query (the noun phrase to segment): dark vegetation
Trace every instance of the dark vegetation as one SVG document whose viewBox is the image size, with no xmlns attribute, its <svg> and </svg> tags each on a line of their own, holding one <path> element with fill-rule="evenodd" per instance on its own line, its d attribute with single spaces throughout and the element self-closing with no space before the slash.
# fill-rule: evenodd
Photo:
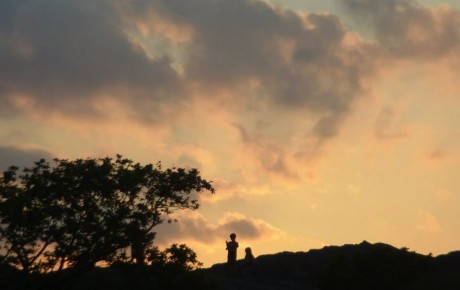
<svg viewBox="0 0 460 290">
<path fill-rule="evenodd" d="M 331 246 L 307 252 L 285 252 L 257 257 L 254 264 L 249 265 L 240 259 L 233 268 L 225 264 L 217 264 L 207 269 L 195 269 L 185 268 L 180 264 L 168 262 L 148 265 L 116 264 L 106 268 L 95 268 L 87 270 L 73 268 L 51 273 L 26 273 L 10 266 L 4 265 L 0 267 L 0 289 L 25 289 L 114 290 L 127 289 L 131 290 L 170 289 L 212 290 L 216 289 L 227 290 L 287 290 L 291 289 L 320 290 L 384 290 L 460 290 L 460 252 L 455 252 L 435 257 L 420 254 L 381 243 L 373 244 L 365 242 L 357 245 Z"/>
<path fill-rule="evenodd" d="M 195 194 L 202 191 L 214 192 L 211 183 L 200 177 L 198 169 L 169 168 L 163 170 L 161 163 L 142 165 L 118 155 L 114 158 L 65 160 L 57 158 L 51 163 L 43 159 L 35 163 L 33 167 L 20 170 L 16 167 L 10 167 L 0 179 L 0 262 L 6 270 L 12 267 L 28 274 L 58 272 L 66 269 L 88 270 L 94 268 L 97 262 L 108 265 L 137 263 L 138 265 L 153 264 L 181 265 L 186 271 L 200 265 L 194 252 L 185 245 L 174 245 L 164 251 L 160 251 L 154 245 L 155 227 L 165 221 L 172 222 L 170 215 L 177 210 L 198 208 L 199 204 Z"/>
<path fill-rule="evenodd" d="M 13 166 L 0 177 L 0 290 L 21 289 L 111 290 L 124 289 L 136 290 L 203 289 L 275 290 L 288 289 L 333 290 L 346 289 L 361 290 L 460 289 L 460 251 L 436 257 L 411 252 L 406 248 L 399 249 L 385 244 L 372 244 L 365 242 L 358 245 L 332 246 L 321 249 L 294 253 L 288 252 L 260 256 L 250 263 L 240 260 L 234 265 L 218 264 L 208 269 L 202 269 L 194 251 L 185 245 L 175 244 L 161 251 L 154 244 L 156 226 L 166 221 L 171 222 L 170 214 L 178 210 L 199 208 L 195 193 L 203 191 L 215 192 L 211 183 L 201 178 L 197 169 L 186 170 L 182 168 L 163 169 L 160 164 L 141 165 L 117 155 L 117 158 L 64 160 L 55 159 L 52 164 L 44 160 L 37 161 L 32 168 L 19 169 Z M 96 267 L 97 262 L 105 267 Z"/>
</svg>

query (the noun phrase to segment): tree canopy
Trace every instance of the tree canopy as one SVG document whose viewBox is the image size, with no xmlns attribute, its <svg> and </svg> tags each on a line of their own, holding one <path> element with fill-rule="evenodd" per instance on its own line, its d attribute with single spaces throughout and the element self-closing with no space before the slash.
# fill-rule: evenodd
<svg viewBox="0 0 460 290">
<path fill-rule="evenodd" d="M 142 165 L 117 154 L 116 158 L 94 158 L 70 160 L 64 159 L 55 159 L 50 162 L 43 159 L 38 161 L 30 168 L 10 167 L 0 179 L 0 257 L 4 262 L 28 272 L 37 271 L 51 271 L 69 267 L 93 267 L 98 261 L 104 261 L 109 264 L 120 262 L 134 262 L 143 264 L 148 261 L 149 253 L 154 252 L 155 227 L 165 221 L 172 221 L 171 214 L 180 209 L 198 209 L 199 205 L 196 193 L 207 191 L 214 193 L 214 189 L 209 181 L 202 178 L 198 169 L 171 168 L 163 169 L 161 163 Z M 193 251 L 183 246 L 179 248 L 173 245 L 171 254 L 180 253 L 196 261 Z M 171 260 L 182 258 L 172 255 Z"/>
</svg>

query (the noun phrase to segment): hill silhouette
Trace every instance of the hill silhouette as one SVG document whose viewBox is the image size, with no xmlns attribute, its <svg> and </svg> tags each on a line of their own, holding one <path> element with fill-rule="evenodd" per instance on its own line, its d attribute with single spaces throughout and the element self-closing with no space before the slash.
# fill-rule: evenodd
<svg viewBox="0 0 460 290">
<path fill-rule="evenodd" d="M 460 252 L 454 252 L 436 257 L 411 252 L 406 248 L 399 249 L 387 244 L 380 243 L 372 244 L 365 241 L 357 245 L 329 246 L 322 249 L 305 252 L 285 252 L 257 257 L 257 263 L 251 271 L 246 270 L 242 260 L 234 275 L 224 264 L 214 265 L 209 271 L 220 278 L 222 289 L 325 289 L 329 290 L 340 289 L 445 289 L 460 289 Z"/>
<path fill-rule="evenodd" d="M 226 264 L 216 264 L 209 268 L 190 271 L 172 268 L 156 268 L 152 266 L 122 265 L 106 268 L 97 268 L 87 272 L 69 271 L 47 274 L 25 274 L 4 265 L 0 270 L 0 289 L 60 289 L 79 290 L 128 289 L 132 290 L 163 289 L 215 289 L 228 290 L 233 289 L 244 290 L 248 289 L 255 290 L 262 289 L 267 290 L 290 289 L 321 290 L 349 289 L 356 290 L 374 290 L 385 289 L 398 290 L 417 289 L 456 290 L 460 289 L 460 251 L 453 252 L 435 257 L 420 254 L 410 251 L 406 248 L 399 249 L 387 244 L 380 243 L 372 244 L 365 241 L 354 245 L 330 246 L 306 252 L 284 252 L 257 257 L 251 266 L 240 260 L 231 268 Z"/>
</svg>

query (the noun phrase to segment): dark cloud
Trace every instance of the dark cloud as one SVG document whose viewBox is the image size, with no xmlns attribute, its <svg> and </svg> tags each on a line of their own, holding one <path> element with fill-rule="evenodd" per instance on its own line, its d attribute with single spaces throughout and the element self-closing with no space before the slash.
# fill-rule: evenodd
<svg viewBox="0 0 460 290">
<path fill-rule="evenodd" d="M 31 97 L 36 108 L 49 111 L 58 110 L 72 114 L 83 114 L 92 109 L 92 99 L 96 93 L 107 92 L 120 96 L 123 90 L 129 90 L 133 102 L 143 102 L 146 97 L 154 100 L 165 98 L 173 98 L 175 94 L 166 92 L 177 91 L 177 76 L 166 58 L 149 59 L 144 51 L 134 45 L 123 30 L 123 24 L 113 2 L 100 0 L 96 1 L 78 1 L 74 0 L 64 1 L 53 0 L 23 1 L 5 0 L 0 2 L 0 57 L 0 99 L 3 106 L 15 107 L 11 95 L 24 95 Z"/>
<path fill-rule="evenodd" d="M 32 166 L 35 161 L 42 159 L 47 159 L 49 160 L 54 157 L 49 153 L 43 150 L 29 149 L 23 149 L 17 148 L 10 146 L 0 146 L 0 171 L 3 171 L 7 169 L 11 166 L 16 166 L 21 168 L 28 167 Z"/>
<path fill-rule="evenodd" d="M 241 218 L 237 219 L 230 220 L 223 224 L 219 226 L 220 231 L 228 234 L 234 232 L 239 234 L 237 235 L 245 239 L 255 239 L 260 238 L 264 236 L 269 232 L 266 226 L 261 228 L 261 225 L 251 220 Z"/>
<path fill-rule="evenodd" d="M 228 238 L 229 234 L 234 232 L 241 238 L 248 240 L 254 240 L 262 238 L 266 238 L 277 234 L 281 232 L 264 221 L 251 219 L 238 214 L 229 214 L 222 219 L 218 224 L 212 224 L 200 214 L 188 212 L 189 213 L 181 213 L 177 215 L 178 222 L 167 224 L 163 224 L 158 227 L 157 242 L 161 244 L 166 244 L 178 240 L 191 239 L 203 243 L 212 243 L 216 241 Z"/>
<path fill-rule="evenodd" d="M 343 118 L 348 114 L 350 106 L 362 89 L 362 78 L 372 69 L 363 60 L 360 50 L 343 47 L 346 30 L 336 16 L 321 14 L 302 14 L 286 9 L 276 8 L 263 1 L 245 0 L 199 0 L 181 1 L 177 0 L 87 1 L 70 0 L 66 1 L 51 0 L 23 1 L 5 0 L 0 3 L 0 99 L 4 108 L 19 109 L 15 96 L 27 96 L 30 108 L 50 111 L 57 110 L 67 114 L 88 116 L 103 112 L 100 108 L 94 110 L 94 99 L 101 94 L 108 94 L 125 104 L 133 117 L 142 120 L 166 120 L 172 111 L 164 108 L 168 105 L 176 107 L 176 113 L 180 113 L 180 105 L 187 102 L 189 89 L 198 85 L 206 96 L 213 90 L 229 88 L 235 101 L 244 102 L 251 95 L 262 95 L 265 103 L 287 110 L 304 110 L 318 118 L 318 124 L 311 132 L 323 140 L 336 134 Z M 191 32 L 190 38 L 178 44 L 167 40 L 162 33 L 165 23 L 171 27 L 188 28 Z M 174 59 L 167 52 L 168 48 L 181 50 L 181 55 Z M 172 67 L 178 60 L 184 71 L 181 75 Z M 163 50 L 152 44 L 160 40 L 168 44 Z M 140 27 L 150 27 L 149 33 L 145 34 Z"/>
<path fill-rule="evenodd" d="M 263 96 L 263 102 L 284 110 L 304 110 L 318 118 L 319 125 L 311 132 L 320 138 L 328 138 L 335 135 L 343 117 L 349 113 L 351 104 L 361 91 L 363 77 L 369 75 L 372 68 L 364 61 L 360 51 L 343 45 L 347 33 L 337 17 L 323 14 L 302 14 L 289 10 L 274 7 L 263 1 L 236 0 L 232 1 L 216 0 L 193 0 L 189 1 L 169 0 L 167 1 L 132 1 L 131 17 L 149 24 L 150 11 L 156 11 L 155 15 L 181 27 L 188 27 L 192 32 L 191 38 L 185 45 L 184 80 L 190 84 L 200 84 L 209 94 L 209 90 L 226 88 L 232 91 L 231 98 L 239 102 L 249 101 L 251 95 Z"/>
<path fill-rule="evenodd" d="M 49 112 L 56 111 L 69 115 L 89 117 L 104 113 L 104 108 L 95 108 L 99 96 L 108 95 L 118 100 L 132 117 L 144 121 L 169 121 L 173 114 L 185 113 L 190 95 L 212 98 L 221 90 L 231 91 L 224 95 L 228 102 L 244 103 L 256 114 L 261 103 L 283 110 L 303 111 L 306 117 L 317 121 L 309 133 L 324 141 L 338 134 L 343 121 L 349 114 L 356 98 L 363 93 L 365 80 L 374 75 L 376 59 L 382 56 L 374 51 L 385 51 L 389 56 L 410 57 L 431 57 L 458 52 L 460 13 L 450 8 L 429 9 L 408 0 L 340 0 L 353 15 L 371 24 L 379 43 L 373 46 L 358 39 L 350 46 L 349 34 L 337 16 L 327 14 L 301 13 L 273 6 L 264 1 L 250 0 L 147 0 L 113 1 L 44 0 L 30 1 L 2 0 L 0 4 L 0 98 L 2 115 L 9 115 L 22 108 L 18 103 L 18 96 L 27 100 L 27 108 Z M 166 36 L 168 29 L 181 33 L 189 32 L 189 36 L 175 42 Z M 254 95 L 259 103 L 250 102 Z"/>
<path fill-rule="evenodd" d="M 446 6 L 435 8 L 430 8 L 420 5 L 416 1 L 408 0 L 388 0 L 384 1 L 376 0 L 339 0 L 348 11 L 360 21 L 367 23 L 374 33 L 379 43 L 384 50 L 392 56 L 408 58 L 412 58 L 416 57 L 430 59 L 452 53 L 457 53 L 460 45 L 460 12 Z"/>
<path fill-rule="evenodd" d="M 260 82 L 260 93 L 268 96 L 273 105 L 280 105 L 285 109 L 304 109 L 319 114 L 319 123 L 330 114 L 335 115 L 341 115 L 348 110 L 349 104 L 356 96 L 360 89 L 360 85 L 353 76 L 354 72 L 362 70 L 361 64 L 356 63 L 349 65 L 342 60 L 340 54 L 345 52 L 341 46 L 345 31 L 336 17 L 329 15 L 321 15 L 311 14 L 303 18 L 299 15 L 288 11 L 278 11 L 272 9 L 261 2 L 255 5 L 248 1 L 235 1 L 241 3 L 239 10 L 244 11 L 241 16 L 236 12 L 230 13 L 228 23 L 234 23 L 234 19 L 238 19 L 237 23 L 245 25 L 236 30 L 222 31 L 213 32 L 226 36 L 221 45 L 226 47 L 225 51 L 216 47 L 212 38 L 199 41 L 200 45 L 206 44 L 204 55 L 208 56 L 210 51 L 214 51 L 216 62 L 211 59 L 207 63 L 218 63 L 219 58 L 221 63 L 217 68 L 200 61 L 199 65 L 192 63 L 190 68 L 205 74 L 205 79 L 209 75 L 217 75 L 217 70 L 227 67 L 238 69 L 232 75 L 244 80 L 255 79 Z M 330 137 L 330 130 L 324 131 L 320 128 L 314 132 L 321 138 Z M 223 81 L 233 77 L 225 75 Z M 222 59 L 227 61 L 222 65 Z M 336 122 L 334 126 L 340 125 Z"/>
</svg>

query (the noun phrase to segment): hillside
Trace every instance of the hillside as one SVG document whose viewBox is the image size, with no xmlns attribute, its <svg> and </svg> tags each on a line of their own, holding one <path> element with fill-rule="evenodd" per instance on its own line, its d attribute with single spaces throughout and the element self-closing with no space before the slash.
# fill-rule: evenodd
<svg viewBox="0 0 460 290">
<path fill-rule="evenodd" d="M 256 260 L 256 265 L 248 268 L 241 260 L 236 269 L 232 271 L 224 264 L 218 264 L 207 270 L 212 275 L 219 278 L 221 289 L 325 289 L 329 290 L 340 289 L 390 289 L 394 290 L 401 289 L 460 289 L 460 252 L 454 252 L 436 257 L 427 256 L 381 243 L 373 244 L 363 242 L 357 245 L 331 246 L 322 249 L 305 252 L 284 252 L 276 254 L 259 256 Z"/>
<path fill-rule="evenodd" d="M 59 289 L 80 290 L 127 289 L 131 290 L 164 289 L 246 290 L 279 290 L 283 289 L 328 290 L 344 289 L 363 290 L 407 290 L 411 289 L 456 290 L 460 289 L 460 251 L 434 257 L 423 255 L 404 249 L 399 249 L 387 244 L 363 242 L 355 245 L 331 246 L 306 252 L 285 252 L 257 257 L 253 265 L 247 265 L 241 260 L 233 267 L 229 267 L 225 264 L 216 264 L 210 268 L 187 272 L 172 268 L 138 267 L 127 265 L 110 268 L 98 268 L 85 273 L 72 271 L 42 275 L 25 275 L 12 268 L 4 267 L 0 268 L 0 289 Z"/>
</svg>

